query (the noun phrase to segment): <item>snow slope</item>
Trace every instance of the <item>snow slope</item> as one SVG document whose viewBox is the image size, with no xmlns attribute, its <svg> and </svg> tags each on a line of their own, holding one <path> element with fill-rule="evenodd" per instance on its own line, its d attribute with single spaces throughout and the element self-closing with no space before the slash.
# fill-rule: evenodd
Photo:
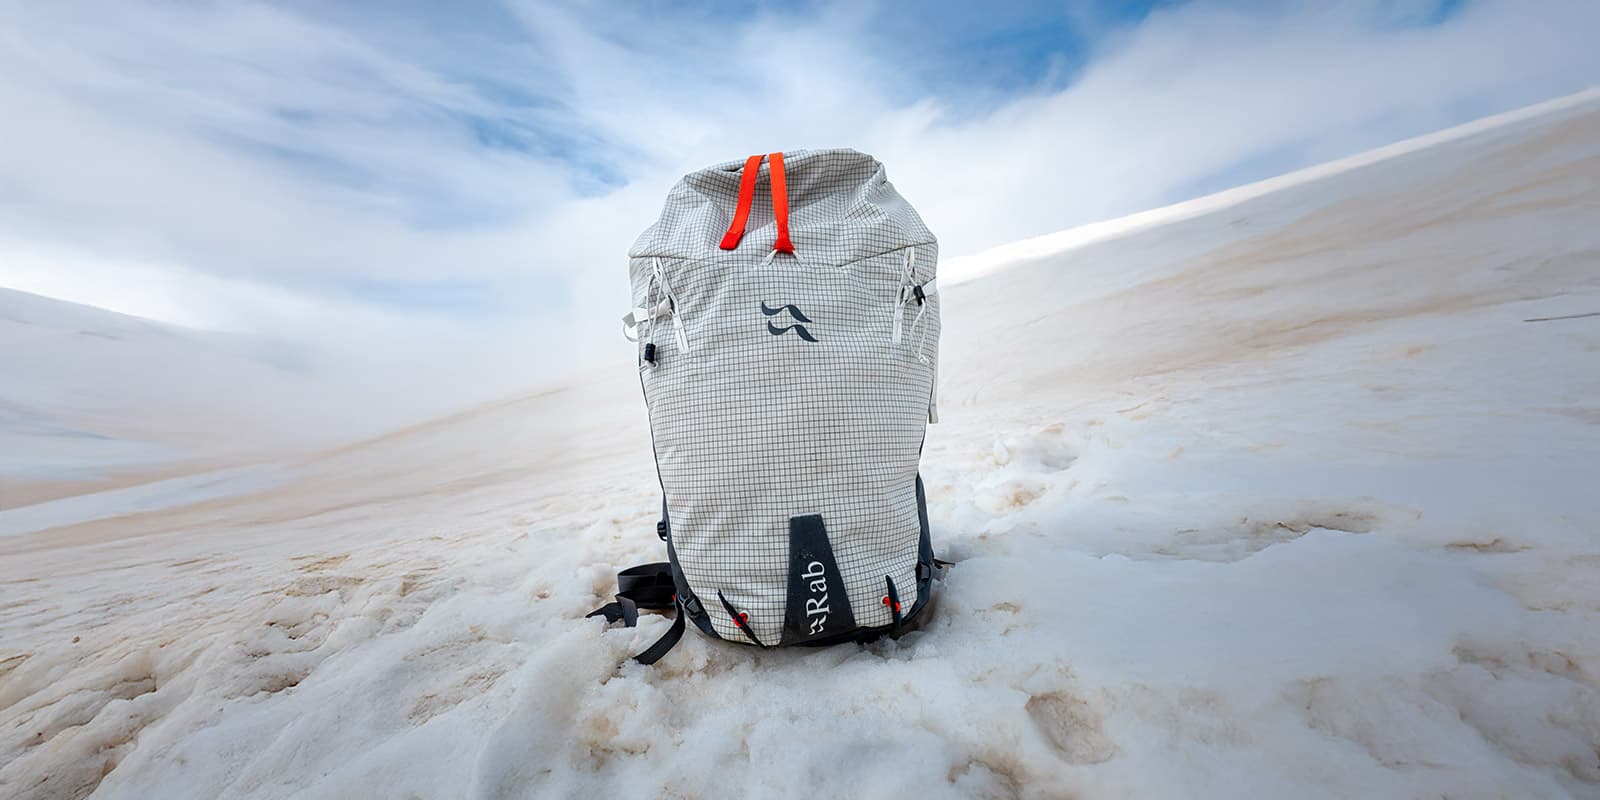
<svg viewBox="0 0 1600 800">
<path fill-rule="evenodd" d="M 286 340 L 182 327 L 0 287 L 0 512 L 90 492 L 123 492 L 91 511 L 79 502 L 69 517 L 94 518 L 127 508 L 134 495 L 166 494 L 161 482 L 178 481 L 217 488 L 214 470 L 249 469 L 252 461 L 369 435 L 436 413 L 452 394 L 424 398 L 428 375 L 398 377 L 381 358 L 357 359 Z M 0 536 L 21 523 L 0 521 Z"/>
<path fill-rule="evenodd" d="M 258 338 L 189 329 L 7 289 L 0 289 L 0 502 L 0 510 L 87 490 L 118 487 L 214 466 L 230 453 L 266 451 L 283 439 L 307 441 L 307 399 L 323 385 L 293 349 Z"/>
<path fill-rule="evenodd" d="M 937 550 L 954 561 L 921 628 L 895 641 L 814 651 L 760 652 L 691 635 L 656 668 L 622 663 L 668 625 L 655 616 L 628 630 L 581 618 L 611 592 L 614 569 L 661 557 L 652 527 L 659 501 L 636 382 L 627 365 L 358 444 L 278 463 L 270 484 L 49 528 L 0 538 L 0 797 L 815 797 L 1600 797 L 1600 316 L 1600 215 L 1600 96 L 1593 94 L 1381 158 L 1004 265 L 946 289 L 940 425 L 931 428 L 924 462 Z"/>
</svg>

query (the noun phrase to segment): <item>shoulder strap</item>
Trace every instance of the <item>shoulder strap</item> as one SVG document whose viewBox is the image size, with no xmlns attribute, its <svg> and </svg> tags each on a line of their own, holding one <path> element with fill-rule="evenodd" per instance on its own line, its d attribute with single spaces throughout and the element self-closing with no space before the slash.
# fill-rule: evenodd
<svg viewBox="0 0 1600 800">
<path fill-rule="evenodd" d="M 657 562 L 632 567 L 618 573 L 618 591 L 613 602 L 605 605 L 590 613 L 586 617 L 604 616 L 608 623 L 623 621 L 626 627 L 636 627 L 639 608 L 655 610 L 678 610 L 671 628 L 653 645 L 632 659 L 646 665 L 655 663 L 675 646 L 684 632 L 686 615 L 678 604 L 669 562 Z"/>
<path fill-rule="evenodd" d="M 672 626 L 657 641 L 644 651 L 634 656 L 632 660 L 644 665 L 652 665 L 669 652 L 680 640 L 685 630 L 686 613 L 680 608 L 675 616 Z"/>
</svg>

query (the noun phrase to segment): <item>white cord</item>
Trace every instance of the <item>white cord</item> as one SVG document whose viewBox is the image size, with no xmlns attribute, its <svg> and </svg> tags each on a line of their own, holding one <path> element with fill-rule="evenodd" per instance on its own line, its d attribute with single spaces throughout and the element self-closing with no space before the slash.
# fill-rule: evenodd
<svg viewBox="0 0 1600 800">
<path fill-rule="evenodd" d="M 774 260 L 776 256 L 780 251 L 773 249 L 763 258 L 762 262 L 763 266 L 769 266 Z M 795 259 L 796 263 L 801 266 L 809 266 L 800 257 L 797 251 L 791 251 L 787 254 Z"/>
<path fill-rule="evenodd" d="M 899 344 L 902 339 L 903 313 L 905 304 L 912 297 L 911 286 L 913 278 L 915 258 L 915 247 L 909 247 L 903 264 L 902 279 L 899 289 L 899 295 L 895 305 L 891 340 L 892 344 Z"/>
<path fill-rule="evenodd" d="M 655 280 L 659 283 L 673 322 L 673 331 L 675 340 L 680 352 L 688 353 L 690 349 L 678 307 L 678 303 L 657 257 L 653 257 L 652 262 Z M 654 322 L 652 322 L 652 339 L 654 332 Z"/>
</svg>

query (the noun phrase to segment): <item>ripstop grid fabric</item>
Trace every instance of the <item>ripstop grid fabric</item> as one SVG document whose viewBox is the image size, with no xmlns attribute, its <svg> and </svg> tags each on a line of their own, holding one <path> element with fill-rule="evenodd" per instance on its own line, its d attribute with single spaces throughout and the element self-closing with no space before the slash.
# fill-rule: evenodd
<svg viewBox="0 0 1600 800">
<path fill-rule="evenodd" d="M 913 209 L 898 196 L 876 160 L 852 150 L 785 152 L 793 255 L 778 253 L 766 264 L 775 236 L 768 165 L 763 164 L 747 229 L 735 251 L 717 248 L 735 210 L 742 159 L 689 174 L 672 190 L 659 220 L 642 234 L 629 254 L 634 306 L 645 307 L 663 297 L 658 265 L 672 293 L 689 351 L 679 349 L 668 317 L 643 326 L 639 345 L 655 344 L 656 365 L 639 364 L 678 563 L 721 637 L 747 641 L 716 598 L 720 591 L 766 645 L 782 641 L 788 582 L 789 518 L 821 513 L 858 626 L 891 625 L 891 612 L 882 602 L 886 577 L 894 579 L 904 609 L 915 605 L 919 523 L 914 483 L 935 379 L 940 321 L 938 294 L 904 306 L 900 342 L 892 341 L 895 316 L 906 279 L 907 250 L 916 250 L 911 284 L 926 284 L 936 276 L 937 244 Z"/>
</svg>

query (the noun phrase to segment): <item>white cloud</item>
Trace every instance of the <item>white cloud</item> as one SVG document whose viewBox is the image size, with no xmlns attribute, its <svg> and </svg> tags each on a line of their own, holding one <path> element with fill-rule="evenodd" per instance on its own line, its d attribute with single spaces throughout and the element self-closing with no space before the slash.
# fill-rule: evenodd
<svg viewBox="0 0 1600 800">
<path fill-rule="evenodd" d="M 876 154 L 954 256 L 1179 199 L 1186 193 L 1338 156 L 1600 82 L 1600 54 L 1588 38 L 1600 25 L 1600 6 L 1580 0 L 1478 0 L 1441 26 L 1411 26 L 1420 5 L 1367 2 L 1298 5 L 1298 13 L 1197 4 L 1158 11 L 1135 28 L 1101 32 L 1089 63 L 1065 89 L 1035 88 L 977 108 L 965 105 L 971 87 L 926 86 L 929 63 L 969 56 L 877 29 L 878 12 L 843 3 L 809 13 L 769 11 L 749 19 L 640 18 L 625 7 L 525 2 L 482 24 L 302 12 L 251 4 L 0 4 L 0 284 L 179 321 L 408 353 L 428 349 L 459 371 L 467 351 L 495 389 L 571 359 L 618 353 L 613 313 L 626 304 L 623 254 L 678 174 L 705 164 L 774 149 L 850 146 Z M 478 281 L 527 314 L 410 312 L 351 294 L 352 281 Z M 483 145 L 473 128 L 530 143 L 526 151 Z"/>
</svg>

